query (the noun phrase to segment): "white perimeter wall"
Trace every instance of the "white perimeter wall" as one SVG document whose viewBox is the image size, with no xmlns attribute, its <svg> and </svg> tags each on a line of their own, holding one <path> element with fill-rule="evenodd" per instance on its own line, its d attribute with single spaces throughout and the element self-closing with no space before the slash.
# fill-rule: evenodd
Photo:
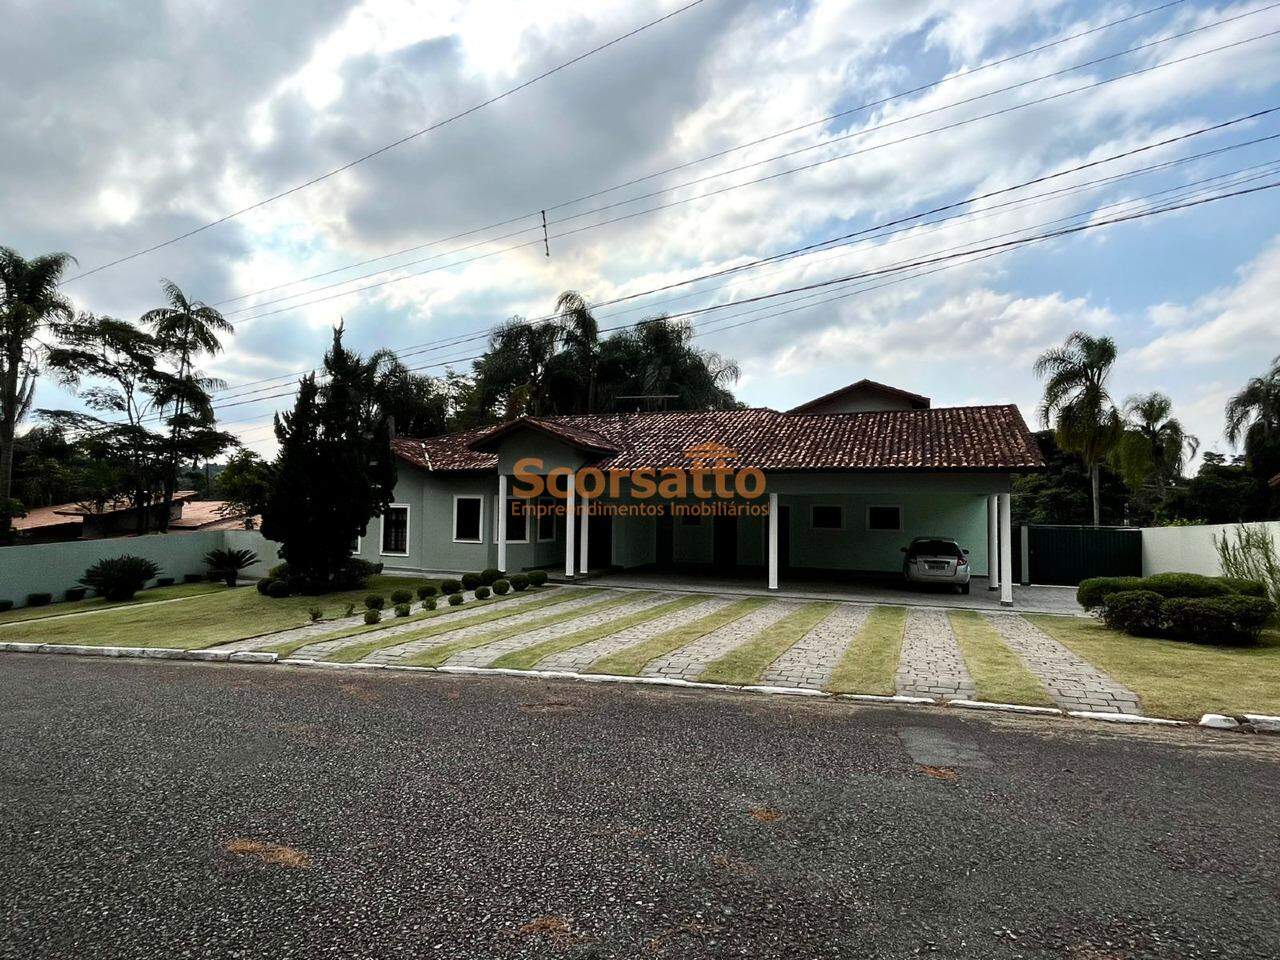
<svg viewBox="0 0 1280 960">
<path fill-rule="evenodd" d="M 1142 528 L 1142 568 L 1144 576 L 1167 572 L 1186 572 L 1214 576 L 1222 575 L 1214 545 L 1214 537 L 1221 539 L 1224 535 L 1234 539 L 1235 527 L 1263 528 L 1269 531 L 1276 546 L 1280 549 L 1280 520 L 1239 525 L 1235 524 Z"/>
</svg>

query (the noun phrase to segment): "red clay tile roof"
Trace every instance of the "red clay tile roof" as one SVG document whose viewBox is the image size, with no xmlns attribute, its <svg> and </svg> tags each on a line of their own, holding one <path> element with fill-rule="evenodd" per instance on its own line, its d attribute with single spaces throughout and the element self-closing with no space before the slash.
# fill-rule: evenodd
<svg viewBox="0 0 1280 960">
<path fill-rule="evenodd" d="M 193 501 L 184 502 L 181 516 L 169 523 L 169 529 L 200 529 L 204 530 L 243 529 L 243 514 L 228 513 L 226 501 L 219 500 Z"/>
<path fill-rule="evenodd" d="M 600 468 L 689 467 L 695 448 L 718 443 L 738 453 L 729 465 L 775 471 L 999 471 L 1038 469 L 1044 466 L 1037 446 L 1015 405 L 1005 405 L 836 414 L 788 414 L 764 408 L 714 411 L 570 416 L 543 419 L 563 431 L 583 431 L 609 441 L 619 452 L 599 456 L 590 463 Z M 506 425 L 424 440 L 397 439 L 393 445 L 401 458 L 424 469 L 444 472 L 494 470 L 497 457 L 476 449 L 491 434 L 512 429 Z"/>
<path fill-rule="evenodd" d="M 124 496 L 105 502 L 102 509 L 98 509 L 95 504 L 85 502 L 65 504 L 52 508 L 57 512 L 67 516 L 99 516 L 132 510 L 132 503 L 130 499 Z M 185 502 L 193 499 L 198 495 L 196 490 L 179 490 L 174 493 L 173 498 L 175 502 Z M 152 506 L 160 506 L 158 501 Z"/>
<path fill-rule="evenodd" d="M 619 445 L 593 428 L 573 424 L 566 418 L 538 418 L 525 416 L 495 426 L 486 431 L 482 436 L 471 443 L 472 449 L 483 451 L 495 450 L 501 438 L 522 429 L 528 429 L 554 437 L 580 449 L 601 454 L 615 454 L 620 452 Z"/>
<path fill-rule="evenodd" d="M 817 406 L 847 394 L 862 391 L 878 392 L 909 401 L 914 407 L 928 408 L 932 402 L 928 397 L 864 378 L 848 385 L 808 401 L 787 411 L 791 414 L 803 413 Z"/>
</svg>

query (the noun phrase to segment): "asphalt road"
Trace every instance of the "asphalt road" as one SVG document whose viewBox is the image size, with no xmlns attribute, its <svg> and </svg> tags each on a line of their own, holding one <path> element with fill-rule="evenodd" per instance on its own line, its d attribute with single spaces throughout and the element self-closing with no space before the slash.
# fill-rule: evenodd
<svg viewBox="0 0 1280 960">
<path fill-rule="evenodd" d="M 1015 957 L 1116 958 L 1276 957 L 1280 951 L 1280 739 L 1188 731 L 1128 732 L 1081 723 L 631 687 L 4 654 L 0 668 L 0 957 Z"/>
</svg>

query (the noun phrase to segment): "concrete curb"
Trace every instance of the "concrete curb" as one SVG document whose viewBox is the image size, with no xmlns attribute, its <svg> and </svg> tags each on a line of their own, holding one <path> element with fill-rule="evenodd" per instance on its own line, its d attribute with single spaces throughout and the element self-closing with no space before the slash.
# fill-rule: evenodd
<svg viewBox="0 0 1280 960">
<path fill-rule="evenodd" d="M 628 676 L 465 666 L 432 667 L 361 662 L 345 663 L 301 658 L 280 659 L 278 654 L 254 651 L 197 650 L 10 642 L 0 642 L 0 652 L 249 664 L 272 664 L 289 667 L 485 676 L 490 675 L 579 682 L 628 684 L 752 693 L 771 696 L 789 696 L 891 705 L 938 705 L 960 709 L 1075 718 L 1123 724 L 1157 726 L 1184 726 L 1193 725 L 1183 721 L 1132 714 L 1089 711 L 1066 711 L 1049 707 L 959 699 L 945 700 L 917 696 L 834 693 L 814 689 L 772 686 L 718 684 L 664 677 Z M 1204 728 L 1280 735 L 1280 716 L 1245 714 L 1238 718 L 1220 714 L 1204 714 L 1196 725 Z"/>
</svg>

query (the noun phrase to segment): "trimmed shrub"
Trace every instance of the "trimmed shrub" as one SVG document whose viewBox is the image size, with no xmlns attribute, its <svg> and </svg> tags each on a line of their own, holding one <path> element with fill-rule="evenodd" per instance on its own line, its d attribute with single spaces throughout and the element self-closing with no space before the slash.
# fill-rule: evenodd
<svg viewBox="0 0 1280 960">
<path fill-rule="evenodd" d="M 74 587 L 66 590 L 64 595 L 66 601 L 76 601 L 84 599 L 88 591 L 87 587 Z"/>
<path fill-rule="evenodd" d="M 1077 602 L 1087 610 L 1096 610 L 1101 608 L 1106 597 L 1115 592 L 1139 590 L 1144 589 L 1144 581 L 1139 577 L 1101 577 L 1083 580 L 1079 585 L 1077 591 Z"/>
<path fill-rule="evenodd" d="M 277 582 L 269 577 L 265 577 L 258 580 L 256 584 L 256 588 L 259 593 L 263 595 L 269 595 L 269 590 L 272 584 Z"/>
<path fill-rule="evenodd" d="M 1219 645 L 1255 643 L 1261 630 L 1275 614 L 1277 606 L 1268 599 L 1241 595 L 1213 597 L 1167 599 L 1163 605 L 1163 615 L 1171 635 L 1178 639 L 1202 644 Z"/>
<path fill-rule="evenodd" d="M 0 612 L 5 612 L 11 610 L 14 604 L 12 600 L 4 599 L 6 600 L 0 600 Z"/>
<path fill-rule="evenodd" d="M 380 609 L 370 608 L 364 612 L 364 621 L 366 625 L 371 625 L 379 623 L 382 619 L 382 615 Z"/>
<path fill-rule="evenodd" d="M 526 590 L 530 583 L 528 576 L 522 573 L 518 573 L 513 575 L 509 578 L 512 589 L 518 592 Z"/>
<path fill-rule="evenodd" d="M 492 586 L 493 591 L 496 595 L 501 596 L 505 595 L 511 590 L 511 583 L 505 579 L 498 579 Z"/>
<path fill-rule="evenodd" d="M 283 580 L 274 580 L 269 582 L 267 589 L 267 596 L 274 598 L 284 598 L 290 595 L 289 584 Z"/>
<path fill-rule="evenodd" d="M 405 617 L 409 616 L 411 608 L 409 602 L 403 602 L 405 603 L 395 604 L 394 611 L 396 617 Z"/>
<path fill-rule="evenodd" d="M 259 561 L 255 552 L 245 549 L 218 548 L 206 554 L 202 561 L 208 566 L 210 580 L 221 580 L 229 587 L 235 587 L 240 571 Z M 288 579 L 287 574 L 284 579 Z"/>
<path fill-rule="evenodd" d="M 375 563 L 367 564 L 370 570 L 371 575 L 381 574 L 384 569 L 384 562 L 377 562 Z"/>
<path fill-rule="evenodd" d="M 463 603 L 463 595 L 459 592 L 457 593 L 453 593 L 448 596 L 448 602 L 450 606 L 457 606 Z"/>
<path fill-rule="evenodd" d="M 372 594 L 365 597 L 364 604 L 367 609 L 374 610 L 382 610 L 386 604 L 386 600 L 382 595 L 376 594 Z"/>
<path fill-rule="evenodd" d="M 546 571 L 542 570 L 533 570 L 527 574 L 530 585 L 537 587 L 542 587 L 547 583 L 548 575 Z"/>
<path fill-rule="evenodd" d="M 317 607 L 311 607 L 308 612 L 309 617 L 312 623 L 319 622 L 322 618 L 323 614 L 321 608 Z"/>
<path fill-rule="evenodd" d="M 421 601 L 431 597 L 435 597 L 438 593 L 438 588 L 432 585 L 422 585 L 417 588 L 417 596 Z"/>
<path fill-rule="evenodd" d="M 392 592 L 391 597 L 391 601 L 393 605 L 397 606 L 410 603 L 413 598 L 413 594 L 410 590 L 401 588 Z"/>
<path fill-rule="evenodd" d="M 206 580 L 206 575 L 198 573 L 191 573 L 184 575 L 183 582 L 189 584 L 202 582 Z"/>
<path fill-rule="evenodd" d="M 1144 636 L 1158 635 L 1164 624 L 1163 604 L 1167 601 L 1160 594 L 1146 590 L 1131 590 L 1112 593 L 1106 596 L 1103 602 L 1101 615 L 1104 622 L 1108 627 L 1133 635 Z"/>
<path fill-rule="evenodd" d="M 159 574 L 159 568 L 152 560 L 130 555 L 99 560 L 89 568 L 79 582 L 111 601 L 128 601 L 151 579 Z"/>
<path fill-rule="evenodd" d="M 36 607 L 48 605 L 52 602 L 52 594 L 45 592 L 32 593 L 27 595 L 27 606 L 32 607 Z"/>
<path fill-rule="evenodd" d="M 481 585 L 490 586 L 498 579 L 503 578 L 503 571 L 496 568 L 485 568 L 479 575 Z"/>
<path fill-rule="evenodd" d="M 481 585 L 481 578 L 479 574 L 475 573 L 467 573 L 462 575 L 461 580 L 462 587 L 467 590 L 474 590 L 477 586 Z"/>
<path fill-rule="evenodd" d="M 443 594 L 450 595 L 460 593 L 462 589 L 462 585 L 457 579 L 446 579 L 441 582 L 440 588 Z"/>
<path fill-rule="evenodd" d="M 1231 592 L 1238 595 L 1262 598 L 1268 598 L 1268 593 L 1266 585 L 1259 581 L 1239 578 L 1219 577 L 1219 581 L 1228 587 Z"/>
<path fill-rule="evenodd" d="M 176 579 L 172 577 L 159 577 L 156 582 L 156 587 L 164 587 L 174 585 Z"/>
<path fill-rule="evenodd" d="M 437 609 L 437 601 L 434 596 L 430 596 L 423 599 L 421 606 L 424 611 L 433 611 Z"/>
<path fill-rule="evenodd" d="M 267 574 L 267 578 L 272 579 L 286 579 L 290 572 L 288 562 L 283 562 L 270 568 Z"/>
<path fill-rule="evenodd" d="M 1218 578 L 1196 574 L 1175 572 L 1154 575 L 1143 579 L 1141 589 L 1148 590 L 1158 593 L 1166 598 L 1197 598 L 1229 595 L 1234 591 Z"/>
<path fill-rule="evenodd" d="M 475 589 L 475 597 L 480 600 L 487 599 L 491 596 L 491 588 L 482 584 Z"/>
</svg>

